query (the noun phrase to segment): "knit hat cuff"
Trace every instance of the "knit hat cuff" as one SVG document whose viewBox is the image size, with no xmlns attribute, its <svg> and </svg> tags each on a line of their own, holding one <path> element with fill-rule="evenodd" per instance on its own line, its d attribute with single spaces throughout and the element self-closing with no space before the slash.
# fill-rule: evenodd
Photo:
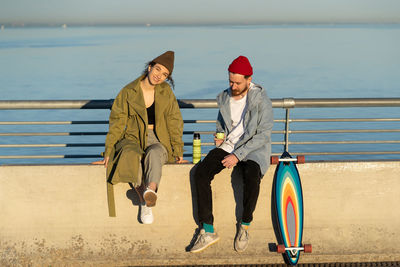
<svg viewBox="0 0 400 267">
<path fill-rule="evenodd" d="M 234 60 L 230 65 L 228 69 L 229 72 L 241 74 L 246 76 L 250 76 L 253 74 L 253 70 L 251 65 L 247 57 L 243 56 L 240 56 Z"/>
</svg>

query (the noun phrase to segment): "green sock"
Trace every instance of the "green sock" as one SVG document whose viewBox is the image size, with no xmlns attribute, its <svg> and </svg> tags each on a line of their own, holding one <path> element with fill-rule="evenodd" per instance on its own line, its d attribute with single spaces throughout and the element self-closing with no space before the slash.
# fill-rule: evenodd
<svg viewBox="0 0 400 267">
<path fill-rule="evenodd" d="M 203 223 L 203 230 L 204 228 L 205 232 L 214 233 L 214 228 L 212 224 L 209 224 Z"/>
<path fill-rule="evenodd" d="M 245 229 L 247 230 L 250 225 L 250 223 L 242 222 L 241 224 L 244 228 Z"/>
</svg>

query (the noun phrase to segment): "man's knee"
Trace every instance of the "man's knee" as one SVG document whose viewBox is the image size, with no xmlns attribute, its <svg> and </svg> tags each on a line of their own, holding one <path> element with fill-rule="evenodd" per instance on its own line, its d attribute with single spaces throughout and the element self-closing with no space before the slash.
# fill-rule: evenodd
<svg viewBox="0 0 400 267">
<path fill-rule="evenodd" d="M 197 182 L 203 180 L 201 179 L 204 179 L 202 178 L 207 176 L 207 172 L 206 169 L 202 163 L 201 161 L 196 167 L 194 174 L 194 179 L 196 182 L 197 184 Z"/>
<path fill-rule="evenodd" d="M 255 162 L 250 160 L 246 162 L 244 168 L 244 178 L 247 184 L 250 184 L 259 185 L 261 181 L 261 173 L 260 166 Z"/>
</svg>

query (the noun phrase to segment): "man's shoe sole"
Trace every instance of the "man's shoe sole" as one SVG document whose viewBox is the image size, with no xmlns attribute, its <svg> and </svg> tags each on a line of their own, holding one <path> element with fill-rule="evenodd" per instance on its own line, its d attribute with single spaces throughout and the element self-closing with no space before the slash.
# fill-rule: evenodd
<svg viewBox="0 0 400 267">
<path fill-rule="evenodd" d="M 156 204 L 157 199 L 157 195 L 154 193 L 150 191 L 148 192 L 146 192 L 143 197 L 146 203 L 146 206 L 149 207 L 154 207 Z"/>
<path fill-rule="evenodd" d="M 192 253 L 196 253 L 200 252 L 204 250 L 210 246 L 216 243 L 220 240 L 220 237 L 218 237 L 218 238 L 214 240 L 210 243 L 208 244 L 204 247 L 194 251 L 192 250 L 189 251 Z"/>
<path fill-rule="evenodd" d="M 245 251 L 247 249 L 248 245 L 243 249 L 241 250 L 238 249 L 234 246 L 235 251 L 239 253 L 241 253 Z"/>
</svg>

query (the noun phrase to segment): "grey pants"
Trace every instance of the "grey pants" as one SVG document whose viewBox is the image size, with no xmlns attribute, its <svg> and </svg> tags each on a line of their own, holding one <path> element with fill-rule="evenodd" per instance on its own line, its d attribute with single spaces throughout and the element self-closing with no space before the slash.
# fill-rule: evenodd
<svg viewBox="0 0 400 267">
<path fill-rule="evenodd" d="M 162 171 L 162 167 L 168 160 L 168 153 L 165 147 L 160 143 L 155 134 L 153 130 L 148 129 L 147 143 L 147 147 L 145 149 L 145 154 L 142 160 L 142 166 L 143 180 L 146 186 L 151 182 L 156 183 L 158 188 L 161 179 Z"/>
</svg>

